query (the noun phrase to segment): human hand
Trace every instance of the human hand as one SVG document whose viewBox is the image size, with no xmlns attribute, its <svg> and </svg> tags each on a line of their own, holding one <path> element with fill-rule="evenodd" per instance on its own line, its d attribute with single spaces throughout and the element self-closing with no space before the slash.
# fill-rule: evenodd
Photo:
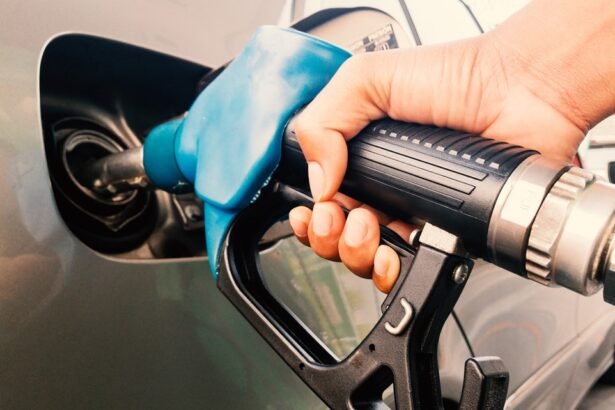
<svg viewBox="0 0 615 410">
<path fill-rule="evenodd" d="M 331 81 L 299 117 L 296 124 L 296 133 L 307 160 L 311 190 L 316 203 L 312 212 L 303 206 L 292 210 L 289 219 L 297 238 L 324 258 L 341 261 L 357 275 L 372 278 L 376 286 L 384 292 L 389 292 L 399 273 L 399 259 L 392 249 L 380 245 L 379 223 L 388 224 L 405 239 L 413 227 L 400 221 L 393 221 L 337 193 L 346 169 L 347 155 L 346 143 L 371 121 L 387 116 L 401 121 L 431 124 L 462 130 L 538 150 L 545 156 L 566 161 L 571 159 L 587 130 L 612 110 L 615 93 L 604 93 L 603 73 L 589 69 L 580 79 L 577 65 L 585 63 L 580 55 L 591 61 L 591 51 L 584 50 L 596 34 L 586 28 L 580 34 L 563 30 L 559 21 L 537 22 L 535 16 L 544 16 L 548 2 L 536 1 L 525 10 L 492 32 L 480 37 L 444 45 L 358 55 L 348 60 Z M 565 12 L 579 14 L 571 0 L 562 6 Z M 566 39 L 583 44 L 583 53 L 566 43 Z M 340 205 L 351 210 L 346 219 Z M 612 42 L 615 33 L 611 29 L 606 38 Z"/>
</svg>

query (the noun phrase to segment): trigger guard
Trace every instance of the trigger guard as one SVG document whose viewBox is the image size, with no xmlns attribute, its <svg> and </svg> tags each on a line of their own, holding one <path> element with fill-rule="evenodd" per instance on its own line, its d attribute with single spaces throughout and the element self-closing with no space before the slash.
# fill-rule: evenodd
<svg viewBox="0 0 615 410">
<path fill-rule="evenodd" d="M 437 359 L 437 347 L 440 331 L 465 285 L 454 282 L 452 272 L 461 263 L 473 264 L 465 258 L 423 246 L 416 251 L 390 230 L 381 226 L 382 241 L 397 251 L 400 256 L 402 271 L 392 292 L 385 301 L 382 315 L 369 333 L 349 355 L 340 360 L 291 312 L 273 297 L 265 285 L 261 274 L 258 249 L 258 241 L 270 226 L 281 219 L 296 205 L 312 206 L 312 199 L 305 193 L 273 180 L 256 201 L 240 213 L 231 227 L 222 248 L 217 286 L 261 335 L 304 382 L 331 408 L 343 408 L 368 404 L 373 407 L 381 403 L 383 391 L 393 382 L 396 404 L 401 408 L 417 408 L 418 403 L 427 403 L 424 408 L 442 408 Z M 387 329 L 386 323 L 398 325 L 392 335 Z"/>
<path fill-rule="evenodd" d="M 269 293 L 261 279 L 263 276 L 260 270 L 259 256 L 257 251 L 259 240 L 272 225 L 284 219 L 292 209 L 298 206 L 313 208 L 314 203 L 310 195 L 301 190 L 274 180 L 262 191 L 260 196 L 247 208 L 238 215 L 223 246 L 220 261 L 221 266 L 220 273 L 222 275 L 234 272 L 235 280 L 243 280 L 237 274 L 237 268 L 245 272 L 244 279 L 249 279 L 243 283 L 241 290 L 254 305 L 268 311 L 270 319 L 281 325 L 281 331 L 293 337 L 300 335 L 301 342 L 299 347 L 323 363 L 333 363 L 337 360 L 323 343 L 313 335 L 311 331 Z M 380 243 L 391 247 L 399 256 L 401 273 L 393 289 L 381 307 L 383 314 L 392 302 L 401 282 L 409 271 L 417 251 L 393 231 L 385 226 L 380 225 Z M 224 279 L 218 276 L 218 284 Z M 236 262 L 242 258 L 241 264 Z"/>
</svg>

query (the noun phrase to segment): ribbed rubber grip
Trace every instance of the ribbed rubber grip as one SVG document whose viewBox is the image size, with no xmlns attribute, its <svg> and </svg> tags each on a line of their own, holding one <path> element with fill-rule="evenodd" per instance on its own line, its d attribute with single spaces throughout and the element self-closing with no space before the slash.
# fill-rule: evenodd
<svg viewBox="0 0 615 410">
<path fill-rule="evenodd" d="M 463 238 L 467 247 L 479 256 L 483 254 L 486 242 L 489 220 L 499 193 L 506 180 L 521 162 L 536 152 L 515 145 L 449 129 L 406 123 L 386 119 L 372 123 L 349 142 L 349 165 L 340 191 L 393 216 L 404 219 L 414 216 L 430 222 Z M 291 124 L 285 134 L 282 159 L 277 178 L 281 181 L 303 189 L 308 189 L 306 165 Z"/>
</svg>

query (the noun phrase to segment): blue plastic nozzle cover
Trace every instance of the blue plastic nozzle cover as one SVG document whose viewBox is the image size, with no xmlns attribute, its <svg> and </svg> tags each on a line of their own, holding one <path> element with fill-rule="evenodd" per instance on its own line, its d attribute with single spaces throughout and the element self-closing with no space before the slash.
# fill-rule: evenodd
<svg viewBox="0 0 615 410">
<path fill-rule="evenodd" d="M 184 192 L 191 189 L 191 185 L 179 168 L 175 154 L 175 142 L 176 136 L 181 135 L 184 123 L 184 119 L 175 119 L 162 124 L 154 128 L 147 137 L 144 144 L 143 165 L 149 180 L 158 188 L 169 192 L 176 193 Z"/>
<path fill-rule="evenodd" d="M 194 185 L 196 193 L 205 203 L 205 225 L 207 248 L 212 273 L 217 276 L 220 253 L 225 237 L 236 215 L 256 199 L 261 189 L 268 181 L 280 161 L 283 131 L 291 116 L 315 97 L 350 55 L 346 50 L 296 30 L 269 26 L 265 26 L 258 29 L 241 53 L 229 65 L 197 98 L 184 120 L 160 125 L 145 139 L 144 162 L 146 173 L 154 185 L 173 191 L 175 182 L 181 185 L 188 182 Z"/>
</svg>

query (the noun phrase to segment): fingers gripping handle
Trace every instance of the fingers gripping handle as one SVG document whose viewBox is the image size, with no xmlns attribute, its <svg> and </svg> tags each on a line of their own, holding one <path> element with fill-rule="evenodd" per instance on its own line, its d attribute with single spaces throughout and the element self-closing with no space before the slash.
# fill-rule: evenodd
<svg viewBox="0 0 615 410">
<path fill-rule="evenodd" d="M 499 193 L 507 179 L 520 163 L 537 152 L 521 147 L 450 129 L 401 122 L 389 119 L 385 119 L 370 124 L 348 143 L 349 155 L 348 168 L 341 188 L 342 192 L 396 217 L 406 219 L 412 216 L 424 219 L 464 239 L 465 244 L 475 255 L 484 256 L 490 217 Z M 288 184 L 307 189 L 307 174 L 305 162 L 291 121 L 285 133 L 279 179 Z"/>
</svg>

